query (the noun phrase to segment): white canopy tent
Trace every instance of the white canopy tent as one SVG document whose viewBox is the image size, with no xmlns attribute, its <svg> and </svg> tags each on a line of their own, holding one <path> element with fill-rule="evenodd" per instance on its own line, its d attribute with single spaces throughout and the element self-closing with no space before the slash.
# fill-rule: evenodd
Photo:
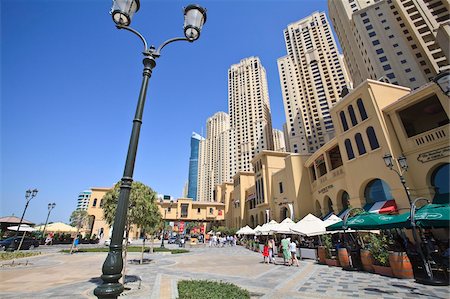
<svg viewBox="0 0 450 299">
<path fill-rule="evenodd" d="M 277 233 L 292 234 L 292 231 L 289 229 L 296 223 L 289 218 L 285 218 L 281 223 L 274 225 L 273 226 L 271 229 L 272 232 Z"/>
<path fill-rule="evenodd" d="M 266 235 L 273 234 L 273 227 L 279 223 L 274 220 L 272 220 L 268 223 L 265 223 L 258 231 L 260 235 Z M 256 231 L 256 228 L 255 229 Z"/>
<path fill-rule="evenodd" d="M 260 235 L 260 232 L 261 226 L 259 225 L 253 229 L 256 235 Z"/>
<path fill-rule="evenodd" d="M 241 234 L 246 235 L 255 234 L 255 231 L 252 229 L 251 229 L 248 225 L 244 227 L 237 231 L 237 234 Z"/>
<path fill-rule="evenodd" d="M 25 224 L 21 224 L 19 230 L 21 232 L 31 232 L 36 231 L 36 229 L 29 226 L 30 225 Z M 13 231 L 17 231 L 18 227 L 19 226 L 9 226 L 11 227 L 7 227 L 7 229 Z"/>
<path fill-rule="evenodd" d="M 302 220 L 295 224 L 290 227 L 291 231 L 298 234 L 309 236 L 321 234 L 325 232 L 326 232 L 326 227 L 323 221 L 317 217 L 311 214 L 307 214 Z"/>
</svg>

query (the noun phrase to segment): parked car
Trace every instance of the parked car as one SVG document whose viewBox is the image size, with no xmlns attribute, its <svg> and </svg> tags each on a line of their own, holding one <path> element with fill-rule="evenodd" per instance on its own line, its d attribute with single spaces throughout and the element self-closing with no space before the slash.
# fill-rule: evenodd
<svg viewBox="0 0 450 299">
<path fill-rule="evenodd" d="M 111 242 L 111 239 L 106 239 L 108 240 L 105 240 L 104 244 L 105 246 L 109 246 Z M 132 241 L 129 237 L 127 244 L 128 245 L 132 244 Z M 125 238 L 124 241 L 123 243 L 125 243 Z"/>
<path fill-rule="evenodd" d="M 175 236 L 172 237 L 171 236 L 168 240 L 168 244 L 178 244 L 179 240 L 180 239 Z"/>
<path fill-rule="evenodd" d="M 18 237 L 10 237 L 6 239 L 0 241 L 0 250 L 5 250 L 10 246 L 12 242 L 14 242 L 13 247 L 14 250 L 18 250 L 17 249 L 20 243 L 22 237 L 20 236 L 16 236 Z M 22 244 L 20 249 L 23 250 L 34 249 L 34 248 L 39 246 L 39 241 L 33 238 L 27 237 L 25 237 Z"/>
</svg>

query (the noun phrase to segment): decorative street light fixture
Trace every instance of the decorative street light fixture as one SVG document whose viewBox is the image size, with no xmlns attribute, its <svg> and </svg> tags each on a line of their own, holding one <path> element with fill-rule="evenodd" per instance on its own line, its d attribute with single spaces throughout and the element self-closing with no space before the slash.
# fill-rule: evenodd
<svg viewBox="0 0 450 299">
<path fill-rule="evenodd" d="M 166 215 L 168 208 L 164 208 L 164 213 L 163 228 L 161 240 L 161 248 L 165 248 L 164 244 L 164 240 L 165 232 L 166 223 L 165 218 L 166 220 Z M 173 203 L 173 200 L 170 200 L 169 208 L 171 208 Z M 162 199 L 160 200 L 161 206 L 164 202 L 164 200 Z"/>
<path fill-rule="evenodd" d="M 26 204 L 22 215 L 17 229 L 13 240 L 10 244 L 10 245 L 7 249 L 7 251 L 14 251 L 14 245 L 16 241 L 16 237 L 17 237 L 26 211 L 30 201 L 33 198 L 37 195 L 38 191 L 37 189 L 32 189 L 34 190 L 29 189 L 28 191 L 27 189 L 25 196 L 26 200 Z M 23 235 L 20 243 L 18 248 L 16 249 L 19 250 L 20 248 L 21 243 L 22 245 L 24 235 Z"/>
<path fill-rule="evenodd" d="M 408 167 L 406 159 L 404 156 L 400 156 L 397 160 L 400 166 L 401 170 L 399 172 L 398 170 L 394 168 L 393 158 L 391 154 L 389 153 L 388 153 L 383 156 L 383 159 L 387 167 L 391 170 L 397 173 L 404 188 L 410 205 L 411 207 L 412 202 L 410 194 L 409 189 L 406 185 L 406 182 L 403 176 L 403 175 L 408 169 Z"/>
<path fill-rule="evenodd" d="M 49 203 L 48 206 L 48 213 L 44 227 L 42 235 L 42 238 L 45 238 L 45 234 L 46 228 L 48 222 L 49 216 L 51 212 L 55 207 L 56 205 L 56 203 Z"/>
<path fill-rule="evenodd" d="M 162 43 L 157 49 L 153 46 L 148 47 L 147 41 L 138 31 L 130 27 L 131 21 L 134 13 L 138 11 L 140 7 L 140 0 L 114 0 L 111 12 L 112 17 L 118 29 L 124 29 L 133 33 L 139 37 L 144 44 L 143 59 L 144 70 L 143 71 L 143 78 L 131 134 L 123 176 L 121 180 L 120 190 L 116 215 L 115 216 L 109 252 L 104 262 L 102 269 L 103 274 L 101 276 L 103 283 L 94 290 L 94 294 L 99 298 L 116 298 L 123 292 L 124 287 L 119 281 L 123 267 L 122 250 L 122 242 L 132 181 L 142 119 L 148 83 L 153 69 L 156 65 L 156 59 L 160 57 L 162 49 L 167 45 L 176 41 L 185 41 L 192 42 L 198 39 L 203 26 L 206 20 L 206 9 L 196 5 L 188 5 L 184 10 L 184 31 L 185 37 L 179 37 L 170 39 Z"/>
</svg>

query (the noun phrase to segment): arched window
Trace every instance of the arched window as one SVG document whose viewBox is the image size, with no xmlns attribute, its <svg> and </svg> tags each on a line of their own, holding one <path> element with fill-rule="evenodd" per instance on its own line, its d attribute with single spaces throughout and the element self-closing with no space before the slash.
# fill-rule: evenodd
<svg viewBox="0 0 450 299">
<path fill-rule="evenodd" d="M 444 203 L 450 203 L 449 182 L 450 178 L 449 177 L 450 170 L 449 163 L 441 166 L 433 172 L 431 179 L 431 183 L 435 190 L 435 195 L 433 199 L 433 203 L 439 204 Z"/>
<path fill-rule="evenodd" d="M 348 129 L 348 124 L 346 119 L 345 112 L 343 111 L 340 112 L 340 117 L 344 132 L 345 131 L 349 130 Z"/>
<path fill-rule="evenodd" d="M 345 140 L 345 145 L 348 158 L 348 160 L 352 160 L 355 157 L 354 154 L 351 143 L 352 142 L 348 139 Z"/>
<path fill-rule="evenodd" d="M 343 210 L 346 210 L 349 206 L 349 194 L 345 191 L 344 191 L 341 197 L 341 201 Z"/>
<path fill-rule="evenodd" d="M 366 187 L 364 192 L 366 203 L 373 203 L 381 201 L 386 201 L 394 198 L 391 196 L 390 188 L 387 184 L 387 183 L 380 179 L 375 179 L 368 183 Z"/>
<path fill-rule="evenodd" d="M 93 205 L 91 206 L 96 207 L 97 203 L 97 198 L 94 198 L 93 203 Z"/>
<path fill-rule="evenodd" d="M 322 217 L 322 215 L 321 206 L 318 200 L 316 200 L 316 216 L 320 218 Z"/>
<path fill-rule="evenodd" d="M 373 127 L 372 128 L 371 126 L 367 128 L 366 133 L 369 140 L 370 146 L 372 150 L 379 148 L 379 144 Z"/>
<path fill-rule="evenodd" d="M 358 133 L 355 135 L 355 139 L 357 146 L 359 154 L 360 155 L 365 154 L 366 152 L 365 146 L 361 135 L 362 134 Z"/>
<path fill-rule="evenodd" d="M 357 121 L 356 116 L 354 112 L 354 110 L 352 106 L 353 105 L 349 105 L 348 110 L 350 116 L 351 122 L 353 126 L 357 125 L 358 122 Z"/>
<path fill-rule="evenodd" d="M 362 99 L 358 99 L 357 102 L 357 104 L 362 121 L 363 120 L 364 120 L 368 118 L 364 105 Z"/>
<path fill-rule="evenodd" d="M 329 213 L 333 213 L 334 212 L 332 200 L 328 197 L 327 198 L 326 203 L 327 201 L 328 211 Z"/>
</svg>

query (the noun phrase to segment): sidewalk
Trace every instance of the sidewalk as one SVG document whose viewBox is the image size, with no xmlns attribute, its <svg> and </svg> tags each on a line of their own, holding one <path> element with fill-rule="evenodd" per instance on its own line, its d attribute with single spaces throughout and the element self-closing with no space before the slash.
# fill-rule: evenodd
<svg viewBox="0 0 450 299">
<path fill-rule="evenodd" d="M 281 265 L 262 264 L 262 255 L 238 246 L 219 248 L 188 248 L 190 253 L 173 255 L 163 254 L 145 254 L 145 258 L 153 259 L 149 264 L 141 265 L 128 263 L 127 277 L 130 282 L 126 285 L 132 289 L 125 292 L 124 296 L 131 298 L 177 298 L 177 281 L 184 279 L 199 279 L 223 281 L 236 284 L 250 291 L 253 298 L 328 298 L 332 299 L 343 298 L 370 298 L 397 299 L 424 298 L 445 299 L 449 297 L 450 288 L 419 285 L 412 280 L 405 280 L 390 278 L 363 272 L 352 272 L 344 271 L 340 268 L 317 264 L 310 260 L 300 261 L 300 267 L 289 267 Z M 1 282 L 0 289 L 0 298 L 65 298 L 69 295 L 72 299 L 81 298 L 94 298 L 93 289 L 101 282 L 99 278 L 106 253 L 77 253 L 73 255 L 56 253 L 29 259 L 30 265 L 9 268 L 0 267 Z M 129 261 L 140 257 L 140 253 L 129 253 Z"/>
</svg>

